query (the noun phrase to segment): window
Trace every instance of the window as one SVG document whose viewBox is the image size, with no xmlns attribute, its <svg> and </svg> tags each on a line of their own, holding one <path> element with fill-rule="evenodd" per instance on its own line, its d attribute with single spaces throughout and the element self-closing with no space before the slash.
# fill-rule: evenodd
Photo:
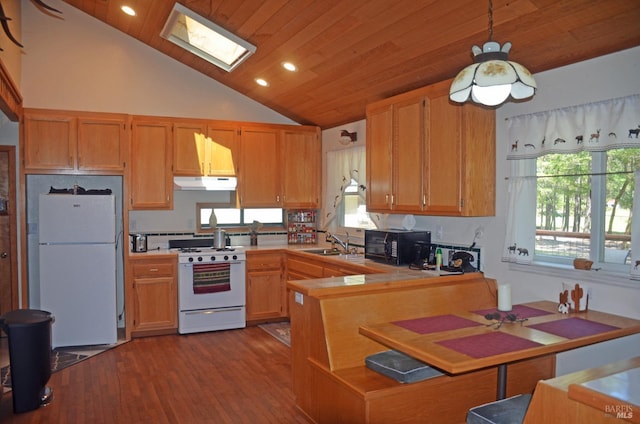
<svg viewBox="0 0 640 424">
<path fill-rule="evenodd" d="M 364 237 L 363 229 L 376 228 L 376 225 L 366 210 L 366 154 L 365 147 L 352 147 L 350 148 L 327 152 L 327 178 L 325 190 L 325 197 L 321 228 L 340 234 L 349 232 L 349 236 Z"/>
<path fill-rule="evenodd" d="M 284 224 L 284 211 L 280 208 L 266 208 L 246 209 L 223 207 L 223 205 L 212 203 L 196 203 L 196 232 L 201 233 L 211 232 L 213 228 L 209 225 L 212 210 L 215 214 L 217 226 L 224 227 L 243 227 L 251 225 L 254 221 L 258 221 L 266 227 L 270 226 L 273 227 L 282 228 Z"/>
<path fill-rule="evenodd" d="M 605 269 L 620 271 L 627 269 L 631 261 L 631 230 L 633 201 L 635 188 L 634 173 L 640 166 L 640 148 L 613 149 L 607 152 L 582 152 L 571 154 L 550 154 L 536 158 L 537 182 L 536 194 L 535 253 L 534 260 L 569 263 L 575 258 L 588 258 Z"/>
<path fill-rule="evenodd" d="M 571 265 L 575 258 L 591 259 L 594 263 L 593 268 L 619 273 L 628 273 L 631 279 L 640 280 L 640 237 L 640 220 L 631 218 L 640 214 L 640 149 L 636 137 L 640 131 L 637 118 L 640 114 L 640 93 L 628 96 L 507 118 L 509 148 L 506 159 L 511 159 L 511 175 L 508 182 L 508 202 L 503 261 L 527 264 L 534 262 L 552 262 Z"/>
<path fill-rule="evenodd" d="M 190 52 L 229 72 L 231 71 L 256 51 L 256 47 L 221 27 L 181 5 L 176 3 L 162 31 L 161 36 Z"/>
<path fill-rule="evenodd" d="M 368 213 L 366 210 L 366 200 L 358 194 L 359 189 L 357 181 L 352 179 L 350 185 L 345 188 L 343 196 L 343 200 L 338 211 L 338 219 L 341 227 L 348 228 L 373 229 L 376 228 L 375 224 L 370 218 Z"/>
</svg>

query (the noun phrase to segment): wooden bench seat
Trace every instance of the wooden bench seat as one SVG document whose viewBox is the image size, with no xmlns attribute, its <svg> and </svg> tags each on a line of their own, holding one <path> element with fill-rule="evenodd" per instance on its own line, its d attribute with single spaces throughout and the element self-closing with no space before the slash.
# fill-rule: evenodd
<svg viewBox="0 0 640 424">
<path fill-rule="evenodd" d="M 388 290 L 367 291 L 340 296 L 332 295 L 325 297 L 318 293 L 300 298 L 296 302 L 294 292 L 290 293 L 290 305 L 292 336 L 292 363 L 293 387 L 297 405 L 315 423 L 461 423 L 465 421 L 466 411 L 474 406 L 496 400 L 497 369 L 493 367 L 455 376 L 446 374 L 418 382 L 404 384 L 370 369 L 365 364 L 366 356 L 389 349 L 384 346 L 360 334 L 359 327 L 366 323 L 385 322 L 423 316 L 445 314 L 461 307 L 477 310 L 495 306 L 496 282 L 477 273 L 477 277 L 433 279 L 407 284 L 389 285 Z M 508 375 L 509 392 L 532 392 L 538 379 L 553 377 L 556 356 L 552 355 L 510 365 Z"/>
</svg>

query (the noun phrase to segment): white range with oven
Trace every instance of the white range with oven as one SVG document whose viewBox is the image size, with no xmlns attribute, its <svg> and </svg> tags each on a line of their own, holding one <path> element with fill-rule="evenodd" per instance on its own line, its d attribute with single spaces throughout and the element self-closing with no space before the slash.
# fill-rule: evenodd
<svg viewBox="0 0 640 424">
<path fill-rule="evenodd" d="M 227 247 L 223 249 L 217 249 L 210 247 L 188 247 L 181 248 L 178 254 L 179 269 L 178 274 L 178 302 L 179 308 L 178 331 L 182 334 L 239 328 L 246 327 L 245 294 L 246 290 L 245 283 L 246 255 L 242 247 Z"/>
</svg>

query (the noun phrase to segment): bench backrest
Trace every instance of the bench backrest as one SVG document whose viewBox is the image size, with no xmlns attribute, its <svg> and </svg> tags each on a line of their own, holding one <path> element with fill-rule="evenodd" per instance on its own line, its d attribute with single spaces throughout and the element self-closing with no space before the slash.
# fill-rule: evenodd
<svg viewBox="0 0 640 424">
<path fill-rule="evenodd" d="M 484 278 L 481 273 L 478 279 L 450 281 L 418 285 L 414 288 L 406 288 L 375 293 L 319 300 L 323 319 L 328 363 L 324 365 L 334 370 L 364 365 L 364 357 L 388 349 L 363 335 L 359 334 L 359 327 L 363 325 L 451 313 L 462 309 L 471 311 L 495 307 L 497 282 L 493 279 Z"/>
</svg>

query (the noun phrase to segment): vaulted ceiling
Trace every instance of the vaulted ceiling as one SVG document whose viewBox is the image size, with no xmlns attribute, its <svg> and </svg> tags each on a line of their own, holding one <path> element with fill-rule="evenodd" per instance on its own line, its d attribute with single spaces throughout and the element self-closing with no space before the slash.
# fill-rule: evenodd
<svg viewBox="0 0 640 424">
<path fill-rule="evenodd" d="M 488 41 L 488 0 L 180 0 L 181 4 L 257 46 L 256 53 L 229 74 L 160 37 L 160 33 L 174 4 L 174 0 L 64 0 L 69 4 L 225 85 L 300 123 L 329 128 L 364 118 L 367 103 L 453 77 L 464 67 L 472 62 L 471 46 Z M 493 39 L 501 43 L 512 41 L 510 59 L 525 65 L 533 74 L 640 45 L 640 0 L 493 0 Z M 299 70 L 291 74 L 280 66 L 283 61 L 295 62 Z M 124 3 L 137 11 L 136 17 L 126 15 L 119 9 Z M 257 86 L 255 80 L 258 76 L 270 82 L 268 87 Z"/>
</svg>

